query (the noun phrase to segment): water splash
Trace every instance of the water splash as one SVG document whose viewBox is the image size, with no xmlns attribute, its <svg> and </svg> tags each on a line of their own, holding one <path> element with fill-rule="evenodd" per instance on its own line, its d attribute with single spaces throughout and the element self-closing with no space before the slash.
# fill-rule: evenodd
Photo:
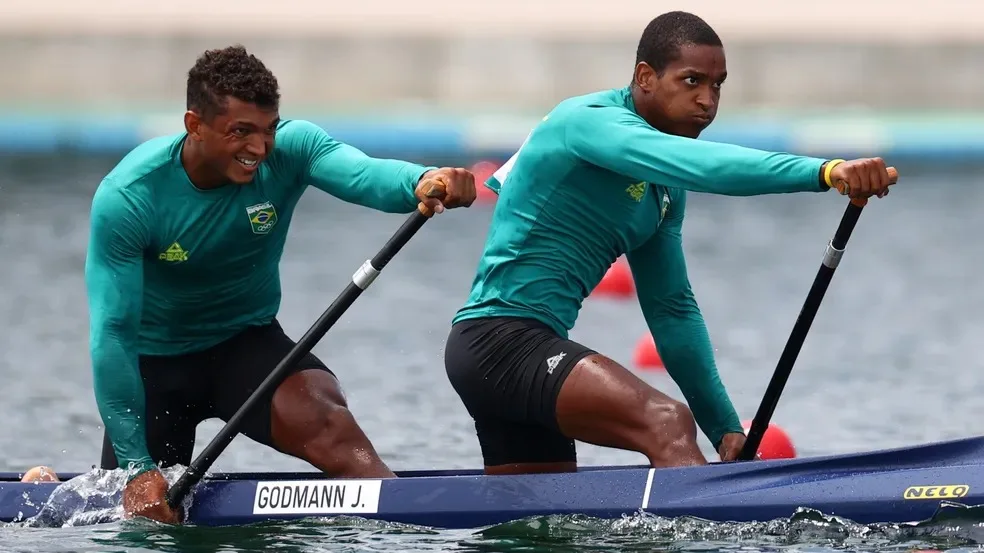
<svg viewBox="0 0 984 553">
<path fill-rule="evenodd" d="M 124 516 L 121 500 L 123 490 L 128 479 L 128 472 L 122 469 L 107 470 L 95 468 L 60 484 L 56 487 L 39 510 L 38 514 L 20 523 L 24 526 L 45 528 L 85 526 L 122 521 Z M 184 467 L 179 465 L 163 469 L 162 473 L 169 484 L 173 485 L 184 471 Z M 181 504 L 186 513 L 192 507 L 193 493 L 188 493 Z"/>
</svg>

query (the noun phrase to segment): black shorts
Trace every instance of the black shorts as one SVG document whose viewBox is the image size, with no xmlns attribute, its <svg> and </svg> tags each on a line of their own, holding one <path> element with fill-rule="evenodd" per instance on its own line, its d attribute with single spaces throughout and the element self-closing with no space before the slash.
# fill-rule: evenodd
<svg viewBox="0 0 984 553">
<path fill-rule="evenodd" d="M 556 418 L 556 404 L 562 385 L 577 362 L 595 352 L 579 343 L 562 338 L 546 325 L 531 319 L 507 317 L 495 317 L 462 321 L 452 326 L 446 345 L 445 364 L 449 379 L 473 419 L 486 466 L 521 463 L 576 462 L 575 442 L 561 433 Z"/>
<path fill-rule="evenodd" d="M 204 351 L 170 357 L 140 356 L 139 365 L 145 390 L 146 416 L 146 433 L 149 452 L 154 461 L 162 466 L 189 465 L 192 459 L 197 425 L 205 420 L 216 417 L 228 422 L 258 386 L 287 355 L 295 345 L 275 319 L 271 324 L 249 327 L 235 336 Z M 271 429 L 272 393 L 244 418 L 239 432 L 258 442 L 277 449 L 273 443 Z M 109 437 L 104 435 L 101 463 L 103 469 L 119 468 Z M 314 354 L 308 353 L 288 374 L 307 369 L 318 369 L 331 372 Z"/>
</svg>

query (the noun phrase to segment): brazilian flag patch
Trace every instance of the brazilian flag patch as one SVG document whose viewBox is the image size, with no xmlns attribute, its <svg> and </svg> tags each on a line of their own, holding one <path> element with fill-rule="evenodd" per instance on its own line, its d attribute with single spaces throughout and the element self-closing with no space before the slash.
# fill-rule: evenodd
<svg viewBox="0 0 984 553">
<path fill-rule="evenodd" d="M 276 224 L 278 219 L 275 208 L 272 203 L 268 202 L 257 204 L 246 208 L 247 213 L 253 234 L 268 234 Z"/>
</svg>

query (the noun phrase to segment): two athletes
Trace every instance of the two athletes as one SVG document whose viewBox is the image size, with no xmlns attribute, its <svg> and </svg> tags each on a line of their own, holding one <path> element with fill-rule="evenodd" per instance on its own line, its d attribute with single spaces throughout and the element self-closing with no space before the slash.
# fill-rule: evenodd
<svg viewBox="0 0 984 553">
<path fill-rule="evenodd" d="M 454 319 L 444 355 L 448 377 L 474 419 L 488 473 L 563 471 L 576 469 L 575 440 L 642 452 L 655 467 L 706 463 L 696 444 L 697 424 L 726 460 L 736 458 L 745 436 L 716 369 L 706 328 L 688 281 L 681 236 L 687 191 L 740 195 L 824 191 L 833 187 L 855 199 L 886 195 L 891 181 L 881 159 L 825 160 L 695 140 L 714 119 L 727 72 L 723 46 L 717 34 L 699 17 L 681 11 L 654 18 L 641 37 L 631 85 L 562 101 L 533 131 L 524 145 L 489 183 L 500 195 L 469 299 Z M 404 161 L 373 159 L 308 122 L 280 120 L 277 80 L 261 62 L 238 46 L 205 52 L 188 74 L 185 132 L 148 141 L 134 149 L 104 179 L 93 198 L 86 278 L 91 314 L 91 349 L 96 400 L 106 428 L 102 468 L 126 467 L 132 472 L 123 497 L 126 513 L 171 522 L 178 520 L 164 499 L 167 484 L 157 467 L 190 463 L 197 423 L 214 416 L 227 420 L 294 345 L 275 319 L 280 303 L 279 263 L 293 210 L 309 184 L 347 201 L 385 212 L 410 212 L 420 200 L 437 210 L 470 205 L 475 197 L 473 176 L 463 169 L 424 167 Z M 393 477 L 348 410 L 337 379 L 319 359 L 308 354 L 243 426 L 245 435 L 338 477 Z M 583 301 L 615 259 L 624 253 L 631 264 L 642 309 L 668 370 L 685 395 L 686 406 L 653 389 L 611 359 L 567 338 Z M 443 199 L 426 198 L 422 191 L 435 179 L 447 190 Z"/>
</svg>

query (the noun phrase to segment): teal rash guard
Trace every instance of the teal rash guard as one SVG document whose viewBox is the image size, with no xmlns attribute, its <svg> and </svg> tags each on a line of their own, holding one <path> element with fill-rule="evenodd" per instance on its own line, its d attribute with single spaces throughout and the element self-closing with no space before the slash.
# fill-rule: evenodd
<svg viewBox="0 0 984 553">
<path fill-rule="evenodd" d="M 654 129 L 635 112 L 629 87 L 569 98 L 558 105 L 537 125 L 520 148 L 485 184 L 499 195 L 468 300 L 453 321 L 494 316 L 526 317 L 543 322 L 566 339 L 584 301 L 619 256 L 625 254 L 635 281 L 639 304 L 669 374 L 681 389 L 703 433 L 717 448 L 724 433 L 743 431 L 738 416 L 718 375 L 708 331 L 689 283 L 681 236 L 688 191 L 740 196 L 828 190 L 820 178 L 824 159 L 769 152 L 665 134 Z"/>
<path fill-rule="evenodd" d="M 135 148 L 105 177 L 96 190 L 91 207 L 89 245 L 84 269 L 90 313 L 90 350 L 97 406 L 121 467 L 131 469 L 131 478 L 155 466 L 146 443 L 144 390 L 138 362 L 139 355 L 170 356 L 204 350 L 235 335 L 249 325 L 270 324 L 280 308 L 281 292 L 279 265 L 294 208 L 309 184 L 345 201 L 385 212 L 408 213 L 416 208 L 415 188 L 422 175 L 431 168 L 396 160 L 377 159 L 336 140 L 311 122 L 292 120 L 278 125 L 274 148 L 258 169 L 251 183 L 204 190 L 194 186 L 180 162 L 185 133 L 152 139 Z"/>
</svg>

